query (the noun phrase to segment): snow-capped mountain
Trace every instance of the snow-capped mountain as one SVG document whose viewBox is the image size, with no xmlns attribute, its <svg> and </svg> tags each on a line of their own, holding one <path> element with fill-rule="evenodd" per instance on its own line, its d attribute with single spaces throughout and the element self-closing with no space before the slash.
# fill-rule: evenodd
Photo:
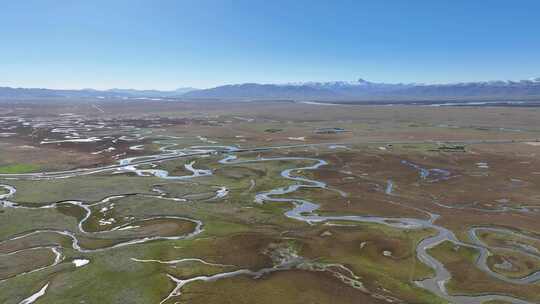
<svg viewBox="0 0 540 304">
<path fill-rule="evenodd" d="M 340 95 L 347 96 L 363 96 L 395 91 L 413 87 L 418 84 L 405 84 L 401 83 L 395 84 L 370 82 L 361 78 L 356 81 L 344 81 L 322 82 L 312 82 L 298 83 L 297 85 L 305 86 L 327 90 L 332 91 Z"/>
<path fill-rule="evenodd" d="M 531 96 L 540 96 L 540 78 L 535 78 L 530 80 L 512 81 L 498 81 L 468 82 L 444 84 L 398 83 L 381 83 L 371 82 L 361 79 L 355 81 L 309 82 L 278 84 L 260 84 L 254 83 L 235 85 L 219 86 L 214 88 L 189 92 L 183 95 L 184 97 L 197 98 L 250 98 L 254 99 L 277 98 L 339 98 L 343 99 L 392 97 L 393 98 L 412 98 L 419 97 L 423 98 L 486 97 L 508 97 Z"/>
</svg>

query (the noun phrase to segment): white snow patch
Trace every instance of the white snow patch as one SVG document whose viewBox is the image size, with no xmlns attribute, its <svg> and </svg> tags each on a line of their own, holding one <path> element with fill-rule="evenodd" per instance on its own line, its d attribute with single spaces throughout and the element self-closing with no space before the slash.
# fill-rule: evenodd
<svg viewBox="0 0 540 304">
<path fill-rule="evenodd" d="M 88 259 L 76 259 L 72 261 L 76 268 L 77 267 L 81 267 L 86 265 L 90 262 L 89 261 Z"/>
<path fill-rule="evenodd" d="M 305 141 L 305 137 L 288 137 L 289 140 L 301 141 Z"/>
</svg>

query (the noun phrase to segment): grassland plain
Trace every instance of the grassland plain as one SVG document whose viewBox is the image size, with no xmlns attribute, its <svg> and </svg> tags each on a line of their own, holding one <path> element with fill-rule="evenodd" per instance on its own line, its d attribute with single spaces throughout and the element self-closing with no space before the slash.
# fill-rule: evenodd
<svg viewBox="0 0 540 304">
<path fill-rule="evenodd" d="M 457 240 L 471 245 L 470 230 L 485 227 L 507 229 L 518 234 L 478 230 L 477 236 L 492 253 L 486 261 L 489 269 L 511 279 L 520 278 L 540 270 L 535 251 L 539 250 L 540 168 L 536 138 L 540 138 L 539 109 L 495 108 L 371 107 L 348 106 L 322 107 L 295 103 L 169 102 L 119 104 L 96 101 L 76 104 L 54 103 L 34 108 L 31 103 L 8 105 L 11 117 L 0 117 L 0 130 L 16 130 L 15 135 L 1 139 L 0 184 L 12 186 L 17 191 L 11 196 L 9 188 L 1 186 L 0 231 L 0 303 L 17 303 L 46 287 L 43 295 L 34 303 L 308 303 L 445 303 L 449 302 L 416 283 L 439 273 L 417 254 L 420 244 L 447 229 L 455 234 Z M 427 251 L 453 274 L 446 286 L 451 294 L 474 295 L 508 295 L 534 303 L 538 302 L 538 283 L 510 284 L 490 275 L 477 264 L 480 251 L 446 241 Z M 290 215 L 304 200 L 314 204 L 318 209 Z M 353 220 L 350 216 L 385 219 L 376 224 Z M 52 176 L 24 173 L 75 169 Z M 340 128 L 346 132 L 320 133 L 320 128 Z M 424 226 L 399 226 L 404 218 Z M 337 217 L 330 220 L 308 220 L 312 215 Z M 262 199 L 268 191 L 276 201 Z M 91 105 L 97 103 L 104 113 Z"/>
</svg>

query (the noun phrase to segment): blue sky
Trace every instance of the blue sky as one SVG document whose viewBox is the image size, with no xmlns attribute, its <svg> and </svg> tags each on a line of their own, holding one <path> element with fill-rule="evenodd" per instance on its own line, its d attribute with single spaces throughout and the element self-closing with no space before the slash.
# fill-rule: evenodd
<svg viewBox="0 0 540 304">
<path fill-rule="evenodd" d="M 445 82 L 540 77 L 540 0 L 501 1 L 497 0 L 379 0 L 375 1 L 351 0 L 289 0 L 176 0 L 142 1 L 134 0 L 108 1 L 0 0 L 0 86 L 67 88 L 142 88 L 173 89 L 178 87 L 191 86 L 202 88 L 231 83 L 354 80 L 358 78 L 383 82 Z"/>
</svg>

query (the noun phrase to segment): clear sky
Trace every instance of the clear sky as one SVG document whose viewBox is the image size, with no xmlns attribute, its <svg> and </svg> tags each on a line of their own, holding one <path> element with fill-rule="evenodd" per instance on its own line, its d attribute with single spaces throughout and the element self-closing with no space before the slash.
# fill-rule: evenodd
<svg viewBox="0 0 540 304">
<path fill-rule="evenodd" d="M 361 77 L 371 81 L 390 82 L 446 82 L 540 77 L 540 1 L 536 0 L 324 0 L 147 0 L 94 0 L 90 1 L 50 0 L 0 0 L 0 86 L 46 87 L 53 88 L 142 88 L 171 89 L 188 86 L 201 88 L 230 83 L 353 80 Z"/>
</svg>

